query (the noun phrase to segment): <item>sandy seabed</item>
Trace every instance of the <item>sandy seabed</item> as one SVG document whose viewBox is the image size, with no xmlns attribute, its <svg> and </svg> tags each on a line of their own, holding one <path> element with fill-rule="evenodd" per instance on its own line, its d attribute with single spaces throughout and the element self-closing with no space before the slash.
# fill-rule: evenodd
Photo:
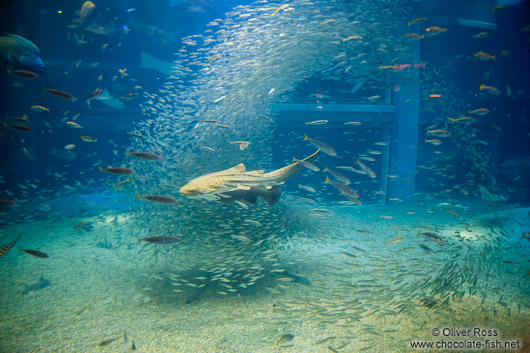
<svg viewBox="0 0 530 353">
<path fill-rule="evenodd" d="M 469 217 L 466 210 L 460 216 L 418 205 L 389 207 L 331 207 L 322 216 L 322 225 L 314 232 L 307 230 L 293 235 L 276 248 L 278 260 L 288 275 L 272 272 L 250 288 L 232 293 L 220 294 L 218 288 L 208 285 L 198 289 L 192 286 L 174 287 L 170 280 L 172 275 L 186 270 L 191 281 L 194 275 L 173 250 L 178 244 L 155 250 L 159 245 L 137 243 L 129 228 L 127 213 L 108 212 L 94 217 L 56 222 L 42 221 L 6 226 L 1 229 L 2 244 L 7 244 L 21 231 L 20 247 L 45 251 L 50 257 L 43 260 L 18 251 L 18 246 L 0 260 L 2 279 L 0 294 L 2 317 L 0 324 L 0 352 L 125 352 L 124 331 L 140 352 L 411 352 L 410 342 L 417 340 L 433 341 L 484 340 L 519 341 L 524 348 L 511 351 L 529 351 L 530 331 L 529 253 L 530 241 L 520 238 L 521 231 L 528 222 L 528 209 L 497 211 L 489 219 L 504 218 L 502 225 L 488 223 L 478 213 Z M 452 261 L 458 264 L 447 275 L 447 279 L 474 277 L 466 272 L 483 267 L 468 265 L 457 254 L 479 246 L 484 247 L 482 235 L 505 231 L 499 246 L 497 264 L 502 272 L 475 285 L 454 284 L 465 292 L 461 297 L 443 304 L 440 297 L 429 292 L 429 275 Z M 452 335 L 433 337 L 432 328 L 474 329 L 497 329 L 497 337 L 456 337 Z M 433 225 L 448 244 L 443 247 L 416 234 Z M 22 295 L 25 285 L 37 283 L 42 277 L 51 281 L 51 286 Z M 73 225 L 83 221 L 90 223 L 91 230 L 73 229 Z M 446 351 L 442 349 L 420 349 L 415 351 Z M 432 253 L 420 248 L 420 243 L 428 246 Z"/>
</svg>

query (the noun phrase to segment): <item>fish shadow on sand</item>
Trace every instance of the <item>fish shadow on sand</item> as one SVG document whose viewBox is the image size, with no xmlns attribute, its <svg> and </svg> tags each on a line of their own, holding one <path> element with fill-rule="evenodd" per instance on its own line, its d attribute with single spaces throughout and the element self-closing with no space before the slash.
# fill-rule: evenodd
<svg viewBox="0 0 530 353">
<path fill-rule="evenodd" d="M 105 237 L 104 240 L 97 243 L 96 246 L 100 248 L 112 250 L 117 248 L 117 246 L 113 245 L 111 241 L 106 238 L 108 237 Z"/>
<path fill-rule="evenodd" d="M 183 304 L 190 304 L 208 299 L 214 297 L 219 297 L 218 290 L 225 291 L 226 289 L 221 282 L 215 281 L 216 277 L 214 274 L 205 272 L 195 268 L 179 274 L 179 278 L 183 280 L 177 287 L 179 290 L 179 296 L 181 297 Z M 230 284 L 237 288 L 239 295 L 251 296 L 262 293 L 265 288 L 277 283 L 277 277 L 291 278 L 294 285 L 312 286 L 311 281 L 304 277 L 297 275 L 286 270 L 280 275 L 273 275 L 269 274 L 261 280 L 251 287 L 240 288 L 236 282 L 232 280 Z M 190 283 L 196 282 L 196 286 L 190 287 L 186 285 Z M 170 279 L 167 283 L 171 288 L 174 285 Z"/>
<path fill-rule="evenodd" d="M 25 285 L 25 289 L 22 291 L 22 295 L 25 295 L 31 292 L 34 292 L 40 289 L 47 288 L 45 287 L 51 286 L 51 284 L 50 280 L 46 279 L 43 278 L 45 277 L 41 277 L 40 281 L 34 284 L 30 285 Z"/>
</svg>

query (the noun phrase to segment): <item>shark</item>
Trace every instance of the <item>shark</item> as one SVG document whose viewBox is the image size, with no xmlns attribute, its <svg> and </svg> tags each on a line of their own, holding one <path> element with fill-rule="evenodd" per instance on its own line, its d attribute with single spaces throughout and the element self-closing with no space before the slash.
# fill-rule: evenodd
<svg viewBox="0 0 530 353">
<path fill-rule="evenodd" d="M 242 163 L 228 169 L 200 176 L 191 180 L 180 189 L 180 193 L 185 196 L 191 198 L 199 198 L 227 203 L 244 200 L 250 203 L 255 203 L 258 197 L 263 197 L 270 207 L 277 202 L 281 194 L 281 186 L 290 178 L 296 175 L 304 168 L 303 164 L 298 161 L 282 168 L 266 173 L 262 170 L 246 171 L 246 166 Z M 316 159 L 321 150 L 317 150 L 316 152 L 301 161 L 311 162 Z"/>
</svg>

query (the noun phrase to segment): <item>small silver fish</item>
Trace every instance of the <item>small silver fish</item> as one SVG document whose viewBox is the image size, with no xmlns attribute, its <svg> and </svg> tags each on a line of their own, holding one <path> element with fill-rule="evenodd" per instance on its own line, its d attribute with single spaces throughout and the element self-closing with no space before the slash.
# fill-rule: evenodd
<svg viewBox="0 0 530 353">
<path fill-rule="evenodd" d="M 177 236 L 154 236 L 156 237 L 141 238 L 137 237 L 137 243 L 139 243 L 143 241 L 155 244 L 172 244 L 178 242 L 182 240 L 182 238 Z"/>
<path fill-rule="evenodd" d="M 317 148 L 319 149 L 326 154 L 336 157 L 337 156 L 337 152 L 332 148 L 326 144 L 322 142 L 312 138 L 309 138 L 305 133 L 303 141 L 307 141 Z"/>
<path fill-rule="evenodd" d="M 295 338 L 293 334 L 285 334 L 281 336 L 276 340 L 276 346 L 279 346 L 280 344 L 288 342 Z"/>
<path fill-rule="evenodd" d="M 320 168 L 312 163 L 308 161 L 302 160 L 297 159 L 293 157 L 293 162 L 297 162 L 301 164 L 306 168 L 311 170 L 314 171 L 320 171 Z"/>
<path fill-rule="evenodd" d="M 141 159 L 153 161 L 158 161 L 162 160 L 162 157 L 156 154 L 149 152 L 132 152 L 126 151 L 126 156 L 133 156 Z"/>
<path fill-rule="evenodd" d="M 137 194 L 137 199 L 144 199 L 155 202 L 159 203 L 170 204 L 176 203 L 179 201 L 175 199 L 170 197 L 157 195 L 143 195 Z"/>
</svg>

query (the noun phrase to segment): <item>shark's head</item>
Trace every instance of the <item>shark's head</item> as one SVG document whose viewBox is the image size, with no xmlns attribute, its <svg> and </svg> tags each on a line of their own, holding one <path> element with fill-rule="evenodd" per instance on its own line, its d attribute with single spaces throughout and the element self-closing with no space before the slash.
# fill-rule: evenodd
<svg viewBox="0 0 530 353">
<path fill-rule="evenodd" d="M 198 196 L 200 193 L 193 187 L 194 186 L 189 184 L 191 183 L 187 183 L 187 184 L 182 187 L 181 186 L 180 193 L 182 194 L 189 197 Z"/>
<path fill-rule="evenodd" d="M 192 180 L 180 188 L 180 193 L 188 197 L 200 197 L 203 195 L 211 194 L 217 191 L 217 188 L 209 182 L 208 178 L 199 177 Z"/>
</svg>

